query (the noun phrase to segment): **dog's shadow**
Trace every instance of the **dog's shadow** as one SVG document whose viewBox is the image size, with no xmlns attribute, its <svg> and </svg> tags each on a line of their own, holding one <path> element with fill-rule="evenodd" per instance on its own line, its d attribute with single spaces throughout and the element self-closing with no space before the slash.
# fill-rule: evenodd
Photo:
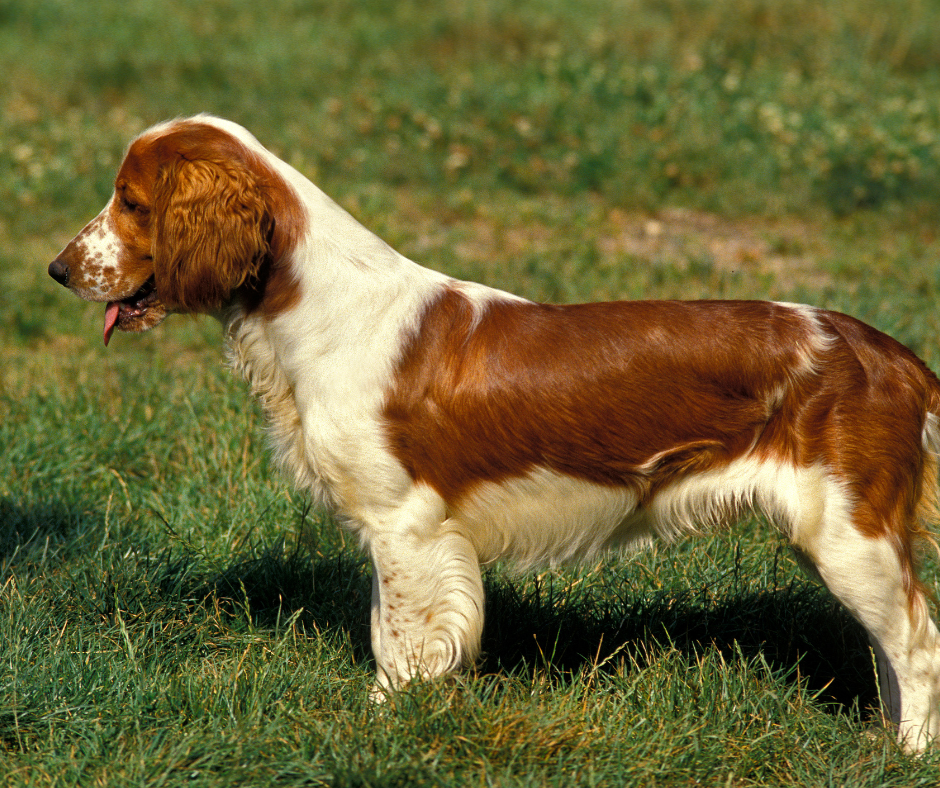
<svg viewBox="0 0 940 788">
<path fill-rule="evenodd" d="M 877 697 L 871 654 L 864 631 L 825 590 L 808 580 L 795 579 L 779 589 L 734 591 L 690 589 L 684 591 L 631 594 L 630 590 L 600 587 L 583 594 L 570 594 L 563 579 L 550 574 L 526 583 L 492 570 L 484 576 L 486 597 L 485 624 L 478 673 L 534 674 L 542 670 L 574 675 L 586 669 L 621 670 L 640 669 L 667 650 L 682 655 L 691 665 L 705 652 L 718 649 L 728 662 L 760 656 L 770 669 L 795 681 L 802 681 L 819 702 L 838 708 L 875 708 Z M 352 551 L 314 557 L 311 579 L 311 557 L 300 549 L 285 550 L 283 545 L 270 548 L 251 559 L 231 563 L 204 591 L 242 611 L 246 604 L 260 626 L 273 626 L 291 616 L 309 632 L 341 631 L 357 662 L 371 660 L 367 614 L 371 592 L 371 570 L 360 554 Z"/>
<path fill-rule="evenodd" d="M 718 650 L 729 662 L 761 656 L 771 669 L 805 682 L 808 689 L 833 707 L 869 709 L 878 703 L 871 657 L 865 633 L 825 591 L 807 580 L 794 580 L 780 589 L 644 592 L 605 587 L 582 594 L 570 594 L 563 579 L 550 574 L 518 581 L 492 570 L 484 575 L 486 602 L 483 654 L 476 669 L 482 673 L 536 674 L 543 669 L 572 675 L 599 665 L 604 670 L 640 669 L 667 650 L 685 656 L 691 666 L 707 650 Z M 144 609 L 162 600 L 172 605 L 210 604 L 241 618 L 248 611 L 257 626 L 275 628 L 290 620 L 308 634 L 331 632 L 341 634 L 357 663 L 371 661 L 368 624 L 371 578 L 368 562 L 353 549 L 316 552 L 298 545 L 257 541 L 222 563 L 206 567 L 202 557 L 186 546 L 141 545 L 132 562 L 125 553 L 118 561 L 124 571 L 110 571 L 109 582 L 132 589 Z M 23 511 L 6 500 L 0 508 L 0 560 L 7 564 L 28 549 L 37 557 L 87 530 L 94 513 L 54 505 L 41 510 Z M 98 588 L 94 605 L 105 604 L 108 595 Z M 70 603 L 84 595 L 76 593 Z"/>
<path fill-rule="evenodd" d="M 105 523 L 107 515 L 99 510 L 94 503 L 81 500 L 62 500 L 52 497 L 41 499 L 38 503 L 22 504 L 14 495 L 0 496 L 0 571 L 5 571 L 14 562 L 21 559 L 31 563 L 45 560 L 64 551 L 87 549 L 90 544 L 99 544 L 107 530 Z"/>
<path fill-rule="evenodd" d="M 642 670 L 667 653 L 680 655 L 692 667 L 701 655 L 718 650 L 729 664 L 759 657 L 770 669 L 792 681 L 802 681 L 819 702 L 837 708 L 869 709 L 877 706 L 877 692 L 871 652 L 864 631 L 826 591 L 809 580 L 795 579 L 783 588 L 723 592 L 694 587 L 678 591 L 641 592 L 633 597 L 629 590 L 606 589 L 567 601 L 564 589 L 556 592 L 554 578 L 545 578 L 521 591 L 512 581 L 493 578 L 487 584 L 487 613 L 482 671 L 507 670 L 527 672 L 546 668 L 573 675 L 600 665 L 602 670 Z"/>
</svg>

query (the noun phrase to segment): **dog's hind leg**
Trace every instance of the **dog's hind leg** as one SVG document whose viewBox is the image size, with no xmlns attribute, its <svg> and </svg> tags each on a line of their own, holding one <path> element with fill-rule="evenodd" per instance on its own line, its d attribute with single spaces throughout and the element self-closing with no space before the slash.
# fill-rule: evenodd
<svg viewBox="0 0 940 788">
<path fill-rule="evenodd" d="M 873 645 L 878 662 L 880 689 L 886 712 L 897 728 L 898 741 L 907 751 L 920 751 L 940 734 L 940 634 L 930 617 L 926 597 L 916 578 L 910 544 L 898 545 L 899 539 L 909 541 L 909 531 L 885 527 L 883 533 L 870 535 L 859 526 L 861 522 L 875 522 L 875 511 L 865 500 L 856 500 L 841 486 L 830 480 L 822 504 L 821 516 L 794 532 L 794 541 L 803 556 L 810 561 L 824 584 L 864 627 Z"/>
</svg>

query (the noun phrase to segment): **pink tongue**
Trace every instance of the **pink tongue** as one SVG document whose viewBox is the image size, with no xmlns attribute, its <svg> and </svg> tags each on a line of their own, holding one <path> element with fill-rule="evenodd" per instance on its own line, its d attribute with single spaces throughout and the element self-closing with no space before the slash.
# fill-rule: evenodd
<svg viewBox="0 0 940 788">
<path fill-rule="evenodd" d="M 108 345 L 110 338 L 118 319 L 120 309 L 118 302 L 108 302 L 105 312 L 104 327 L 104 345 Z"/>
</svg>

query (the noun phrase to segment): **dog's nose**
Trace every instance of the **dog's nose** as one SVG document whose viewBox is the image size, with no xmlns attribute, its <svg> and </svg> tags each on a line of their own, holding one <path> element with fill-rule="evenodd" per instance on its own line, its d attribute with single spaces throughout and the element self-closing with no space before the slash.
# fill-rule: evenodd
<svg viewBox="0 0 940 788">
<path fill-rule="evenodd" d="M 63 285 L 67 285 L 69 279 L 70 271 L 68 265 L 56 258 L 49 266 L 48 271 L 49 275 L 56 281 Z"/>
</svg>

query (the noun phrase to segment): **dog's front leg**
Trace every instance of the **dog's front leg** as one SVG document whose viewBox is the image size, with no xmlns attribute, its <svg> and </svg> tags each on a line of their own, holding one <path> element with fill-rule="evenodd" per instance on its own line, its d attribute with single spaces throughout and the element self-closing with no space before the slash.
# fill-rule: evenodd
<svg viewBox="0 0 940 788">
<path fill-rule="evenodd" d="M 371 639 L 377 666 L 377 678 L 374 697 L 380 700 L 387 691 L 403 685 L 415 676 L 436 677 L 473 662 L 479 652 L 483 618 L 483 586 L 477 554 L 469 540 L 449 521 L 433 523 L 399 522 L 395 528 L 385 528 L 370 541 L 373 574 L 371 620 Z"/>
</svg>

